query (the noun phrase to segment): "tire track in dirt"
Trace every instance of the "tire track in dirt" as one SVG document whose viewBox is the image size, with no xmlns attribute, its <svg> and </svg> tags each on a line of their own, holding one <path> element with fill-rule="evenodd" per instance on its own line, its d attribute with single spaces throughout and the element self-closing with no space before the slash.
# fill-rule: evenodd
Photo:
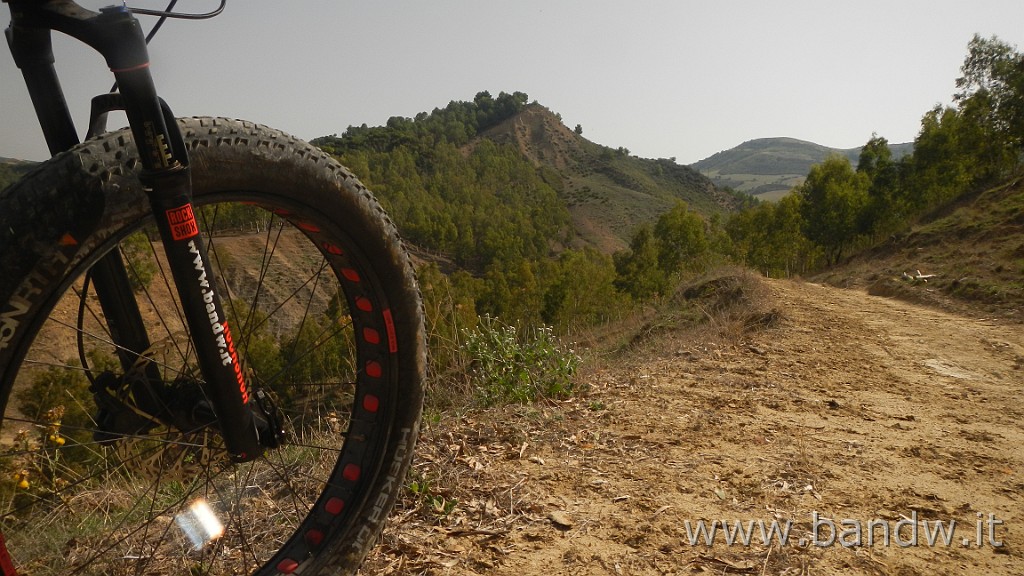
<svg viewBox="0 0 1024 576">
<path fill-rule="evenodd" d="M 751 332 L 723 329 L 664 333 L 626 361 L 586 376 L 592 391 L 585 397 L 550 406 L 511 408 L 468 415 L 458 421 L 428 425 L 418 469 L 443 470 L 453 478 L 439 494 L 458 503 L 450 513 L 425 518 L 421 506 L 405 503 L 363 573 L 486 574 L 855 574 L 906 575 L 940 573 L 1024 574 L 1024 406 L 1020 401 L 1024 378 L 1024 340 L 1020 327 L 957 316 L 859 292 L 790 281 L 759 281 L 767 285 L 766 303 L 783 318 L 773 327 Z M 714 545 L 693 544 L 685 526 L 701 520 L 792 522 L 789 544 L 762 543 L 756 530 L 751 545 L 726 544 L 720 532 Z M 814 513 L 845 530 L 844 518 L 862 523 L 861 546 L 814 546 L 834 535 L 824 524 L 813 525 Z M 957 522 L 952 545 L 927 545 L 923 523 Z M 903 520 L 903 530 L 883 545 L 882 524 L 893 529 Z M 999 548 L 988 542 L 988 515 L 1003 524 L 992 524 Z M 900 547 L 911 540 L 910 519 L 917 519 L 917 545 Z M 873 545 L 867 545 L 869 521 L 876 521 Z M 983 525 L 982 546 L 975 543 L 979 514 Z M 856 537 L 849 531 L 836 539 L 850 545 Z"/>
</svg>

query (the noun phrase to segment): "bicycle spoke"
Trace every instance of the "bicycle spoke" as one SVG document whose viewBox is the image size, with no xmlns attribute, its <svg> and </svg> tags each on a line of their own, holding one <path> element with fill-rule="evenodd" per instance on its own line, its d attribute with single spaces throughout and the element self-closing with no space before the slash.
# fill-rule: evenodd
<svg viewBox="0 0 1024 576">
<path fill-rule="evenodd" d="M 146 283 L 141 282 L 141 276 L 131 261 L 127 260 L 129 267 L 135 275 L 142 287 L 143 292 L 159 320 L 159 324 L 166 334 L 167 340 L 173 343 L 177 349 L 182 361 L 182 365 L 188 365 L 192 352 L 191 339 L 184 339 L 187 343 L 187 351 L 181 351 L 181 343 L 175 338 L 170 329 L 170 325 L 154 299 Z M 159 276 L 163 281 L 163 285 L 167 295 L 175 294 L 170 282 L 170 276 L 164 267 L 163 260 L 158 256 L 156 248 L 153 243 L 147 242 L 149 252 L 159 270 Z M 178 325 L 182 326 L 187 334 L 187 324 L 184 313 L 177 298 L 170 298 Z"/>
</svg>

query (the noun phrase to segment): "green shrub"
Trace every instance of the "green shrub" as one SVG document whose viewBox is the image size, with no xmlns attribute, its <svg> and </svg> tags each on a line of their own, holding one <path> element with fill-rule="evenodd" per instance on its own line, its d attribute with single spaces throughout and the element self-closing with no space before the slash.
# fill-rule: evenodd
<svg viewBox="0 0 1024 576">
<path fill-rule="evenodd" d="M 473 330 L 465 331 L 465 346 L 472 360 L 471 378 L 480 398 L 487 405 L 510 403 L 528 403 L 545 398 L 566 398 L 578 391 L 578 385 L 573 379 L 581 360 L 572 349 L 560 342 L 550 327 L 544 326 L 522 330 L 517 326 L 510 326 L 491 316 L 483 316 Z"/>
<path fill-rule="evenodd" d="M 82 371 L 53 366 L 34 375 L 30 387 L 15 392 L 17 408 L 32 422 L 42 422 L 47 420 L 47 413 L 59 408 L 63 411 L 62 420 L 65 426 L 77 431 L 88 430 L 91 422 L 91 415 L 88 407 L 94 406 L 88 382 Z M 78 361 L 69 361 L 68 366 L 76 366 Z"/>
</svg>

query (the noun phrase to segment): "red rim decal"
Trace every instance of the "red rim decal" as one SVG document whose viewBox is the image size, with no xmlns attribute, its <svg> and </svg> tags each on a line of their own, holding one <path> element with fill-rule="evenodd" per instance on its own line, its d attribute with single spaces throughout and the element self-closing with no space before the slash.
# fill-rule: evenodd
<svg viewBox="0 0 1024 576">
<path fill-rule="evenodd" d="M 382 375 L 382 368 L 381 364 L 375 361 L 369 361 L 366 365 L 365 371 L 368 376 L 372 378 L 380 378 Z"/>
<path fill-rule="evenodd" d="M 307 543 L 312 547 L 318 547 L 323 541 L 324 537 L 323 532 L 314 529 L 306 533 L 305 538 Z"/>
<path fill-rule="evenodd" d="M 384 318 L 388 339 L 389 352 L 393 354 L 397 352 L 397 341 L 395 327 L 390 309 L 387 309 L 382 312 Z"/>
<path fill-rule="evenodd" d="M 380 402 L 378 397 L 374 395 L 367 394 L 364 398 L 362 404 L 364 409 L 368 412 L 375 413 L 379 410 L 379 406 Z"/>
<path fill-rule="evenodd" d="M 343 250 L 339 247 L 335 245 L 328 242 L 322 242 L 322 248 L 330 254 L 334 255 L 339 256 L 344 254 Z"/>
<path fill-rule="evenodd" d="M 355 482 L 359 480 L 361 473 L 360 467 L 354 464 L 349 464 L 344 467 L 342 474 L 344 479 L 351 482 Z"/>
<path fill-rule="evenodd" d="M 341 513 L 344 508 L 344 502 L 341 498 L 333 497 L 329 499 L 325 505 L 325 509 L 329 514 L 337 516 Z"/>
</svg>

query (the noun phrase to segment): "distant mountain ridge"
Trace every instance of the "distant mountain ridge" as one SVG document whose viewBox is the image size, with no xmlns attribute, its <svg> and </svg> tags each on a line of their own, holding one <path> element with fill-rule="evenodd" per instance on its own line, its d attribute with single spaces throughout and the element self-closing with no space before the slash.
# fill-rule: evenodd
<svg viewBox="0 0 1024 576">
<path fill-rule="evenodd" d="M 727 187 L 765 199 L 777 199 L 804 181 L 812 166 L 825 160 L 829 155 L 838 154 L 849 159 L 855 167 L 859 159 L 861 148 L 842 149 L 832 148 L 793 138 L 778 137 L 750 140 L 728 150 L 721 151 L 690 166 L 711 179 L 718 186 Z M 912 143 L 890 144 L 895 159 L 912 152 Z"/>
</svg>

